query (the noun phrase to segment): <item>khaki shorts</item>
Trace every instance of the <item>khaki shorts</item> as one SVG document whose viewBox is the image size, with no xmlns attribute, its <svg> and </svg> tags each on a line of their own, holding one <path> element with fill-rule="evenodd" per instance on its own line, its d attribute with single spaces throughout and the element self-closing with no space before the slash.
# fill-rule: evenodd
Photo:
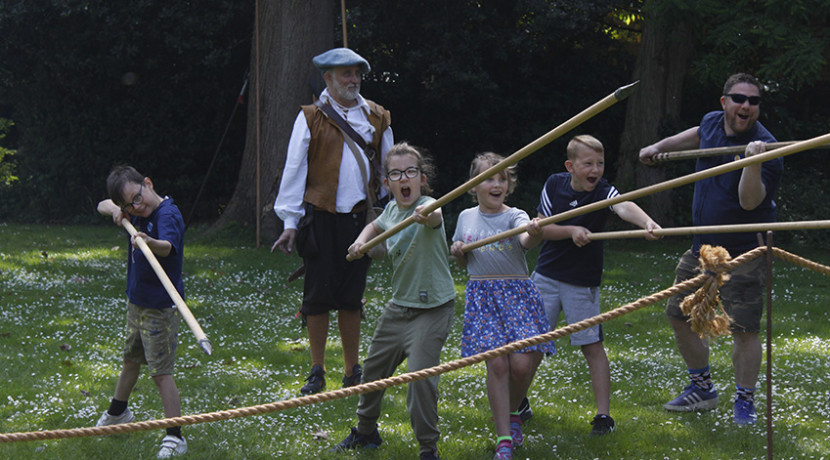
<svg viewBox="0 0 830 460">
<path fill-rule="evenodd" d="M 745 332 L 756 333 L 760 331 L 760 324 L 763 313 L 764 269 L 764 257 L 758 257 L 738 267 L 730 272 L 730 279 L 720 289 L 720 297 L 725 310 L 733 320 L 730 329 L 734 332 Z M 693 256 L 691 250 L 687 250 L 681 257 L 676 269 L 675 284 L 694 277 L 700 274 L 698 270 L 699 262 L 697 258 Z M 666 315 L 672 318 L 687 320 L 688 316 L 683 315 L 680 306 L 684 298 L 693 291 L 686 291 L 670 298 L 667 302 Z"/>
<path fill-rule="evenodd" d="M 124 359 L 129 361 L 147 365 L 150 376 L 161 375 L 169 375 L 173 373 L 177 343 L 177 335 L 180 319 L 177 309 L 173 308 L 158 309 L 141 307 L 128 302 L 126 337 L 126 341 L 124 349 Z"/>
</svg>

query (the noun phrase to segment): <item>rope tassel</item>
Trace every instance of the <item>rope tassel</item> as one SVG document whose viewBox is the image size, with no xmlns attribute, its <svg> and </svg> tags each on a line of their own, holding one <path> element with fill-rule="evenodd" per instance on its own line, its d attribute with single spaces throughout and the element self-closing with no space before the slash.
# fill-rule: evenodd
<svg viewBox="0 0 830 460">
<path fill-rule="evenodd" d="M 698 333 L 702 339 L 716 338 L 731 333 L 729 327 L 731 319 L 724 309 L 719 294 L 719 288 L 730 278 L 725 263 L 730 261 L 730 256 L 727 250 L 717 246 L 703 245 L 700 250 L 699 260 L 701 265 L 699 270 L 708 275 L 704 283 L 697 291 L 685 297 L 680 307 L 682 312 L 688 316 L 692 331 Z"/>
</svg>

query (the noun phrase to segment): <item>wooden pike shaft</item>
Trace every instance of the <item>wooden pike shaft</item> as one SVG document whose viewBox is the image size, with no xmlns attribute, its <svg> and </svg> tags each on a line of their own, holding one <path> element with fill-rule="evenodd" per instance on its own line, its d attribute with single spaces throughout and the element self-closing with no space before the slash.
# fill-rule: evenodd
<svg viewBox="0 0 830 460">
<path fill-rule="evenodd" d="M 619 195 L 615 197 L 596 202 L 552 216 L 541 219 L 539 224 L 543 226 L 559 222 L 622 202 L 632 200 L 663 191 L 728 172 L 813 148 L 830 142 L 830 133 L 804 141 L 800 141 L 790 145 L 700 171 Z M 527 224 L 463 246 L 462 251 L 467 252 L 486 245 L 527 231 Z"/>
<path fill-rule="evenodd" d="M 197 321 L 168 276 L 147 244 L 143 239 L 139 238 L 136 241 L 140 249 L 148 261 L 167 292 L 177 307 L 179 312 L 195 336 L 200 347 L 206 354 L 211 355 L 213 350 L 211 343 Z M 128 219 L 122 219 L 122 225 L 128 232 L 133 237 L 137 232 L 134 226 L 130 223 Z"/>
<path fill-rule="evenodd" d="M 819 229 L 825 229 L 830 228 L 830 220 L 818 220 L 814 221 L 780 222 L 724 225 L 682 227 L 659 229 L 652 232 L 656 236 L 677 236 L 699 234 L 754 232 Z M 591 233 L 587 237 L 592 240 L 604 240 L 645 237 L 647 233 L 646 229 Z"/>
<path fill-rule="evenodd" d="M 509 156 L 495 165 L 477 175 L 444 196 L 425 206 L 421 213 L 425 216 L 464 194 L 472 188 L 531 154 L 611 106 L 629 96 L 639 82 L 638 81 L 619 88 L 610 94 L 565 122 Z M 414 223 L 414 217 L 410 216 L 396 225 L 388 229 L 363 245 L 361 249 L 361 254 L 365 254 L 373 247 L 379 244 L 408 226 Z M 352 255 L 347 255 L 347 260 L 353 260 Z"/>
<path fill-rule="evenodd" d="M 717 156 L 732 154 L 739 154 L 744 153 L 747 145 L 740 145 L 736 146 L 731 146 L 702 149 L 697 149 L 667 152 L 661 152 L 655 155 L 652 160 L 655 163 Z M 766 143 L 766 150 L 771 150 L 795 144 L 797 141 Z"/>
</svg>

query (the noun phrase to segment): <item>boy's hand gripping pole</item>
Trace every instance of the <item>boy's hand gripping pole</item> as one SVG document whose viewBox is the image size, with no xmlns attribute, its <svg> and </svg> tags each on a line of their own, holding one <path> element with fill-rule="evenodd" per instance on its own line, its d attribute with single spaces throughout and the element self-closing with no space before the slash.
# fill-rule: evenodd
<svg viewBox="0 0 830 460">
<path fill-rule="evenodd" d="M 421 214 L 425 216 L 465 193 L 484 181 L 523 159 L 549 143 L 565 134 L 584 122 L 618 102 L 628 97 L 634 90 L 639 81 L 621 87 L 568 120 L 493 166 L 479 174 L 437 200 L 427 205 L 422 209 Z M 361 248 L 360 253 L 365 254 L 372 248 L 405 228 L 414 222 L 414 217 L 410 216 L 396 225 L 388 229 L 367 242 Z M 355 259 L 349 254 L 346 258 L 350 261 Z"/>
<path fill-rule="evenodd" d="M 211 343 L 197 321 L 158 261 L 145 241 L 138 237 L 136 241 L 140 249 L 152 267 L 167 292 L 177 307 L 179 312 L 195 336 L 200 347 L 206 354 L 211 355 L 213 350 Z M 137 232 L 133 225 L 126 219 L 122 219 L 121 223 L 131 236 L 134 236 Z"/>
</svg>

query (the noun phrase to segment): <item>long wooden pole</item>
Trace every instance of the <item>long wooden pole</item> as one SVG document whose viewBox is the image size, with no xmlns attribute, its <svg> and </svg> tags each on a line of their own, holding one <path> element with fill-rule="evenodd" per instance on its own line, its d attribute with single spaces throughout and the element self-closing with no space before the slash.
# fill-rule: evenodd
<svg viewBox="0 0 830 460">
<path fill-rule="evenodd" d="M 721 225 L 666 228 L 654 230 L 653 234 L 658 237 L 700 234 L 732 233 L 778 231 L 793 230 L 826 229 L 830 228 L 830 220 L 817 220 L 811 221 L 779 222 Z M 648 232 L 642 229 L 591 233 L 586 236 L 591 240 L 604 240 L 634 238 L 645 237 Z"/>
<path fill-rule="evenodd" d="M 200 347 L 206 354 L 211 355 L 213 350 L 212 345 L 197 321 L 168 276 L 147 244 L 142 238 L 135 238 L 138 246 L 151 266 L 167 292 L 177 307 L 179 312 L 195 336 Z M 137 232 L 134 226 L 130 223 L 128 219 L 122 219 L 122 225 L 128 232 L 133 237 Z"/>
<path fill-rule="evenodd" d="M 807 140 L 798 142 L 791 145 L 745 158 L 700 171 L 619 195 L 615 197 L 599 201 L 552 216 L 539 220 L 540 226 L 544 226 L 598 210 L 625 201 L 629 201 L 658 192 L 667 190 L 728 172 L 813 148 L 830 142 L 830 133 Z M 528 231 L 528 226 L 524 225 L 463 246 L 461 251 L 468 252 L 474 249 Z"/>
<path fill-rule="evenodd" d="M 477 185 L 531 154 L 609 107 L 629 96 L 639 82 L 638 81 L 619 88 L 610 94 L 565 122 L 509 156 L 497 164 L 482 172 L 442 197 L 425 206 L 421 213 L 425 216 L 465 193 Z M 365 254 L 372 248 L 405 228 L 414 222 L 414 217 L 411 216 L 367 242 L 361 249 L 361 254 Z M 352 255 L 347 255 L 347 260 L 353 260 Z"/>
<path fill-rule="evenodd" d="M 342 29 L 343 47 L 348 49 L 347 34 L 347 28 L 346 9 L 345 0 L 341 0 L 341 7 Z"/>
<path fill-rule="evenodd" d="M 261 112 L 260 105 L 260 79 L 261 75 L 260 70 L 259 23 L 259 0 L 255 0 L 255 76 L 255 96 L 256 118 L 255 122 L 256 128 L 255 136 L 256 138 L 256 191 L 255 208 L 256 230 L 256 247 L 259 248 L 261 244 L 261 215 L 262 211 L 261 206 L 261 132 L 260 128 L 261 122 L 260 116 Z"/>
<path fill-rule="evenodd" d="M 772 413 L 773 407 L 773 381 L 772 377 L 773 355 L 772 331 L 773 325 L 772 317 L 773 311 L 772 281 L 773 247 L 773 232 L 767 232 L 767 237 L 766 242 L 767 250 L 765 255 L 766 263 L 766 298 L 767 302 L 766 329 L 766 402 L 767 451 L 769 460 L 773 460 L 773 427 L 772 422 L 773 418 Z"/>
<path fill-rule="evenodd" d="M 654 155 L 652 159 L 653 163 L 691 159 L 744 153 L 747 145 L 739 145 L 735 146 L 730 146 L 702 149 L 696 149 L 665 152 L 661 152 Z M 766 143 L 766 150 L 772 150 L 794 144 L 799 141 L 788 141 L 784 142 Z"/>
</svg>

